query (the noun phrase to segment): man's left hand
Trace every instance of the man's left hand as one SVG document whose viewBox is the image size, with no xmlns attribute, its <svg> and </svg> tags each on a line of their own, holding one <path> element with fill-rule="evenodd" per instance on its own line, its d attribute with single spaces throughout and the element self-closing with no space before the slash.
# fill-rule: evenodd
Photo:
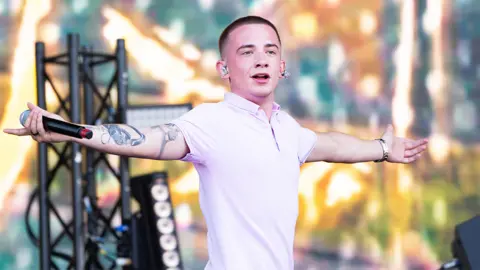
<svg viewBox="0 0 480 270">
<path fill-rule="evenodd" d="M 421 157 L 423 153 L 427 148 L 428 143 L 428 139 L 423 139 L 415 140 L 404 138 L 394 136 L 393 128 L 390 124 L 382 137 L 389 149 L 389 155 L 387 161 L 394 163 L 411 163 Z"/>
</svg>

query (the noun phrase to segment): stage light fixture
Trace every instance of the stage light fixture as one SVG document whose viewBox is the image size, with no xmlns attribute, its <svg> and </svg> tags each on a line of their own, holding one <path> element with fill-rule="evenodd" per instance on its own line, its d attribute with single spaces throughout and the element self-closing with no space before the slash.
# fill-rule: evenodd
<svg viewBox="0 0 480 270">
<path fill-rule="evenodd" d="M 154 173 L 131 178 L 132 193 L 134 197 L 140 204 L 141 217 L 139 229 L 141 231 L 139 243 L 143 249 L 147 248 L 149 252 L 145 252 L 143 256 L 149 256 L 143 260 L 143 269 L 160 269 L 164 270 L 183 269 L 182 264 L 178 236 L 176 230 L 175 219 L 166 172 L 156 172 Z"/>
<path fill-rule="evenodd" d="M 171 234 L 165 234 L 160 237 L 160 245 L 164 250 L 171 251 L 177 248 L 177 242 L 175 237 Z"/>
<path fill-rule="evenodd" d="M 180 257 L 178 252 L 174 251 L 168 251 L 164 253 L 162 257 L 164 264 L 168 267 L 177 267 L 180 262 Z"/>
<path fill-rule="evenodd" d="M 173 232 L 175 226 L 173 221 L 171 219 L 167 218 L 162 218 L 157 221 L 157 227 L 160 233 L 164 234 L 168 234 Z"/>
<path fill-rule="evenodd" d="M 135 216 L 138 220 L 138 244 L 142 250 L 148 249 L 148 252 L 143 252 L 140 256 L 141 269 L 155 269 L 170 270 L 183 269 L 181 259 L 178 236 L 177 237 L 174 215 L 166 173 L 162 172 L 153 173 L 131 178 L 131 188 L 133 196 L 140 204 L 140 214 Z M 192 104 L 176 104 L 172 105 L 131 105 L 126 108 L 126 124 L 142 129 L 154 126 L 165 124 L 180 117 L 192 109 Z"/>
<path fill-rule="evenodd" d="M 163 218 L 170 216 L 172 212 L 172 208 L 171 205 L 166 202 L 156 202 L 154 206 L 154 211 L 157 216 Z"/>
<path fill-rule="evenodd" d="M 162 185 L 157 185 L 159 186 L 154 186 L 151 188 L 151 192 L 153 199 L 154 199 L 161 202 L 166 201 L 164 200 L 168 199 L 169 194 L 168 189 L 166 186 Z"/>
</svg>

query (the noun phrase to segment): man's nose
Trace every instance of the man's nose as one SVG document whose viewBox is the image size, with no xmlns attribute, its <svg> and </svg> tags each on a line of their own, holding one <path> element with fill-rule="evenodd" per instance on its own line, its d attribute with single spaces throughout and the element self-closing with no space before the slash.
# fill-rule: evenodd
<svg viewBox="0 0 480 270">
<path fill-rule="evenodd" d="M 256 55 L 256 59 L 255 66 L 257 68 L 267 68 L 269 66 L 268 63 L 267 59 L 265 55 L 266 54 L 261 53 L 257 53 Z"/>
<path fill-rule="evenodd" d="M 268 62 L 264 59 L 258 59 L 255 65 L 256 68 L 267 68 L 269 66 Z"/>
</svg>

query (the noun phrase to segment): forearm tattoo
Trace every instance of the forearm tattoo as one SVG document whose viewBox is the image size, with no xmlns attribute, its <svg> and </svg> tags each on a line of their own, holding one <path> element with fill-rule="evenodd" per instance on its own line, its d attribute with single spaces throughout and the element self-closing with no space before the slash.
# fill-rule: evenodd
<svg viewBox="0 0 480 270">
<path fill-rule="evenodd" d="M 145 140 L 145 135 L 133 126 L 125 125 L 132 129 L 138 136 L 137 138 L 133 138 L 132 134 L 131 134 L 125 129 L 115 124 L 106 124 L 101 126 L 102 133 L 101 138 L 101 142 L 106 145 L 111 140 L 118 145 L 127 145 L 136 146 L 142 144 Z"/>
<path fill-rule="evenodd" d="M 163 133 L 163 138 L 161 142 L 159 157 L 161 157 L 164 151 L 166 144 L 172 141 L 175 141 L 179 134 L 180 130 L 173 124 L 169 123 L 161 126 L 153 126 L 152 129 L 154 131 L 158 131 Z"/>
</svg>

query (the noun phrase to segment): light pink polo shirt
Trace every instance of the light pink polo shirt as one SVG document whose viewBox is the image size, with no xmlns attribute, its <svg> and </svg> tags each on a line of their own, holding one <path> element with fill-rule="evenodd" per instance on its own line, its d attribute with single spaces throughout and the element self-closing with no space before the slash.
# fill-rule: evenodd
<svg viewBox="0 0 480 270">
<path fill-rule="evenodd" d="M 310 130 L 303 128 L 289 115 L 281 110 L 279 105 L 275 103 L 270 123 L 259 106 L 233 93 L 226 93 L 224 102 L 199 105 L 179 119 L 173 121 L 184 135 L 191 152 L 181 160 L 193 162 L 200 178 L 199 201 L 208 229 L 207 236 L 209 259 L 206 270 L 290 270 L 294 268 L 293 251 L 295 228 L 298 212 L 298 183 L 300 166 L 306 159 L 316 142 L 316 134 Z"/>
</svg>

